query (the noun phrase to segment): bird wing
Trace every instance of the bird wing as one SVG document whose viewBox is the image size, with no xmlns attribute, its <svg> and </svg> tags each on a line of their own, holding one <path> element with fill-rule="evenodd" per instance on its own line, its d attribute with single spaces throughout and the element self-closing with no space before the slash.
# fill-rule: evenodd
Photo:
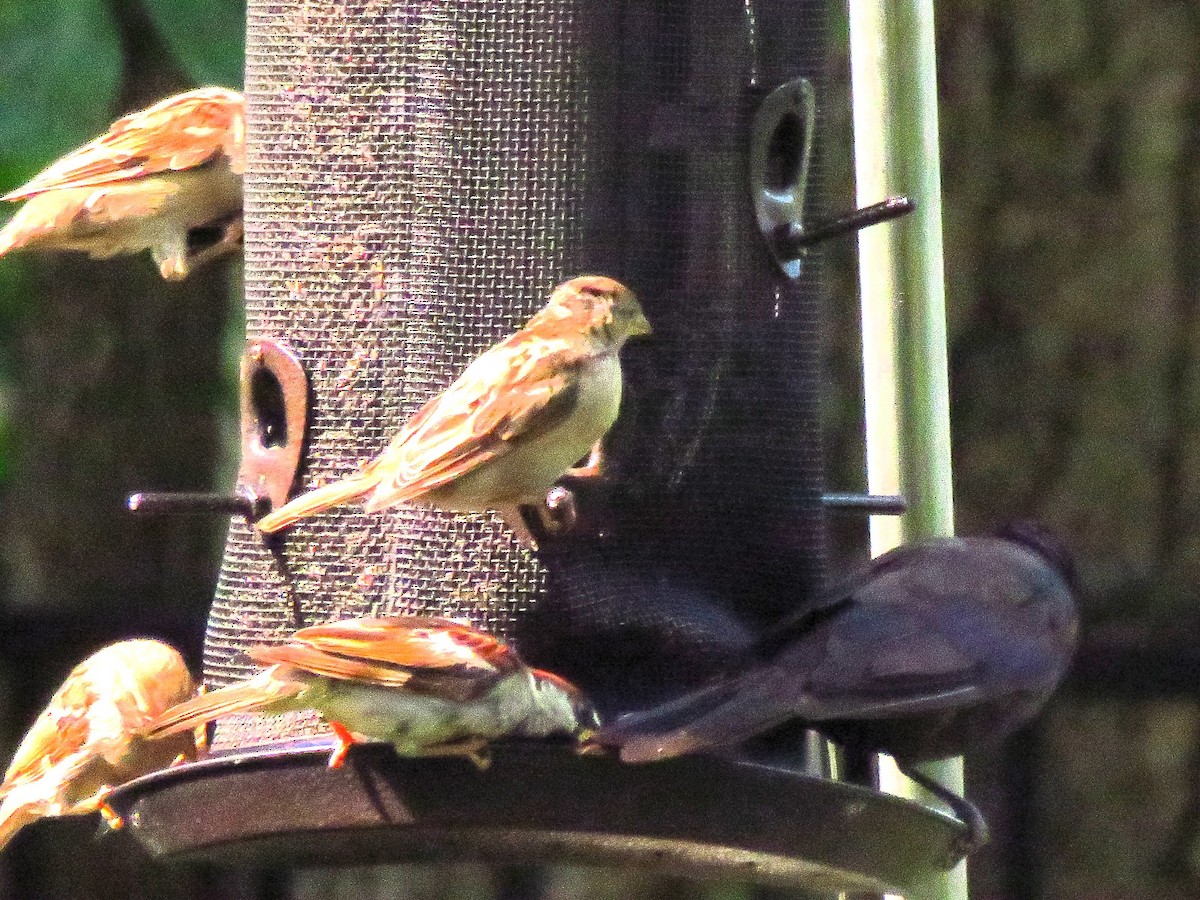
<svg viewBox="0 0 1200 900">
<path fill-rule="evenodd" d="M 365 507 L 371 511 L 409 500 L 450 482 L 482 464 L 508 452 L 516 439 L 535 436 L 559 425 L 572 413 L 578 399 L 578 369 L 587 357 L 568 340 L 540 338 L 525 329 L 478 357 L 446 391 L 431 400 L 408 422 L 386 451 L 369 467 L 380 483 Z"/>
<path fill-rule="evenodd" d="M 274 646 L 256 646 L 249 649 L 248 654 L 254 661 L 264 665 L 281 664 L 309 673 L 337 680 L 357 681 L 384 686 L 397 687 L 407 684 L 412 679 L 412 672 L 405 670 L 324 651 L 302 644 L 291 643 Z"/>
<path fill-rule="evenodd" d="M 252 647 L 249 655 L 259 663 L 280 663 L 335 680 L 355 681 L 385 687 L 402 687 L 413 692 L 460 700 L 477 698 L 505 675 L 523 665 L 515 654 L 496 639 L 451 620 L 416 617 L 351 620 L 303 629 L 287 645 Z"/>
<path fill-rule="evenodd" d="M 469 669 L 492 674 L 501 668 L 510 668 L 515 656 L 500 640 L 460 622 L 445 618 L 412 616 L 355 619 L 304 628 L 295 633 L 294 639 L 317 650 L 418 669 Z"/>
<path fill-rule="evenodd" d="M 90 754 L 85 752 L 92 734 L 92 723 L 88 711 L 101 699 L 85 665 L 81 664 L 72 671 L 21 742 L 0 786 L 0 798 L 19 785 L 28 783 L 46 775 L 56 768 L 67 769 L 84 764 Z"/>
<path fill-rule="evenodd" d="M 179 186 L 165 180 L 155 179 L 138 185 L 136 190 L 132 190 L 121 184 L 98 187 L 90 193 L 76 217 L 85 217 L 89 224 L 99 226 L 132 218 L 145 218 L 159 211 L 170 197 L 179 191 Z"/>
<path fill-rule="evenodd" d="M 77 232 L 98 231 L 107 225 L 129 219 L 147 217 L 161 209 L 169 197 L 178 190 L 178 186 L 161 179 L 134 185 L 119 183 L 91 188 L 68 189 L 38 196 L 21 208 L 0 231 L 0 254 L 36 242 L 46 235 L 54 236 L 73 226 Z"/>
<path fill-rule="evenodd" d="M 22 200 L 50 190 L 106 184 L 170 170 L 178 171 L 200 165 L 222 153 L 229 157 L 231 171 L 241 174 L 245 169 L 244 128 L 244 101 L 240 93 L 219 88 L 205 88 L 178 95 L 117 120 L 105 134 L 58 160 L 27 183 L 1 198 L 10 201 Z"/>
<path fill-rule="evenodd" d="M 621 719 L 599 738 L 619 746 L 625 760 L 651 760 L 712 747 L 734 745 L 791 720 L 823 725 L 948 715 L 979 704 L 1004 703 L 1019 693 L 1045 693 L 1063 672 L 1063 653 L 1045 647 L 1044 621 L 1057 608 L 1042 596 L 1064 591 L 1064 583 L 1049 563 L 1008 542 L 992 538 L 945 538 L 905 547 L 882 556 L 814 608 L 806 609 L 777 627 L 761 644 L 762 662 L 666 705 Z M 1057 607 L 1070 604 L 1064 592 Z"/>
<path fill-rule="evenodd" d="M 933 546 L 916 546 L 885 555 L 818 603 L 777 626 L 761 643 L 762 662 L 659 707 L 625 716 L 601 734 L 600 741 L 620 746 L 623 760 L 638 761 L 667 758 L 716 746 L 734 746 L 789 721 L 824 722 L 881 719 L 951 710 L 982 699 L 979 661 L 939 630 L 935 618 L 925 619 L 925 605 L 913 599 L 907 579 L 917 572 L 936 573 L 948 567 L 942 553 L 955 551 L 955 543 Z M 935 595 L 943 590 L 960 589 L 950 581 L 920 586 Z"/>
<path fill-rule="evenodd" d="M 789 721 L 804 721 L 816 724 L 847 720 L 885 719 L 955 710 L 980 699 L 980 690 L 970 682 L 909 695 L 875 696 L 840 695 L 825 697 L 789 691 L 790 685 L 775 672 L 752 671 L 684 695 L 679 699 L 647 711 L 628 714 L 604 729 L 596 739 L 601 743 L 620 747 L 621 758 L 629 763 L 665 759 L 714 747 L 733 747 Z"/>
</svg>

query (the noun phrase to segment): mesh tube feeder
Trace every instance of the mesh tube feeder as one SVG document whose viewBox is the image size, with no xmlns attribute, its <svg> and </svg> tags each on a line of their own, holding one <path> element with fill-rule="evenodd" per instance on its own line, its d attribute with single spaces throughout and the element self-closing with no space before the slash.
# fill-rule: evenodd
<svg viewBox="0 0 1200 900">
<path fill-rule="evenodd" d="M 243 364 L 243 457 L 238 490 L 272 499 L 352 473 L 478 353 L 519 326 L 563 279 L 587 272 L 610 275 L 633 287 L 655 329 L 654 339 L 623 350 L 626 390 L 620 420 L 607 438 L 604 485 L 575 490 L 575 519 L 531 554 L 495 515 L 458 515 L 412 505 L 369 515 L 351 503 L 266 540 L 242 517 L 233 518 L 206 639 L 205 680 L 218 687 L 253 672 L 242 650 L 305 625 L 365 614 L 438 614 L 463 618 L 512 642 L 529 662 L 572 678 L 610 715 L 665 699 L 734 666 L 762 628 L 820 591 L 825 557 L 818 395 L 818 265 L 799 261 L 801 216 L 821 210 L 820 153 L 810 156 L 827 30 L 823 3 L 776 0 L 631 3 L 588 0 L 350 3 L 249 0 L 247 39 L 246 301 L 248 342 Z M 963 831 L 958 822 L 914 804 L 775 764 L 693 758 L 637 768 L 548 745 L 500 745 L 483 773 L 456 759 L 397 759 L 389 747 L 360 746 L 342 770 L 325 768 L 329 736 L 315 716 L 229 717 L 215 727 L 212 759 L 139 780 L 113 796 L 136 836 L 157 856 L 266 866 L 465 856 L 504 861 L 554 858 L 653 866 L 683 873 L 753 879 L 827 891 L 900 889 L 947 860 Z"/>
</svg>

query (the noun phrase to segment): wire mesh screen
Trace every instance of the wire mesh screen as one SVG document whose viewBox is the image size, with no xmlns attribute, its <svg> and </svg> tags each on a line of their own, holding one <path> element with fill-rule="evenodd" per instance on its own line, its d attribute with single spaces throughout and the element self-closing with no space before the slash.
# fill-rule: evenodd
<svg viewBox="0 0 1200 900">
<path fill-rule="evenodd" d="M 208 630 L 205 674 L 218 686 L 250 672 L 241 650 L 314 622 L 380 612 L 435 612 L 461 617 L 513 640 L 529 660 L 575 678 L 611 711 L 656 699 L 738 663 L 757 629 L 810 596 L 821 575 L 820 451 L 816 420 L 817 324 L 814 268 L 795 286 L 778 278 L 754 229 L 746 183 L 746 127 L 756 101 L 780 79 L 819 72 L 825 24 L 818 4 L 666 1 L 486 0 L 405 3 L 249 0 L 247 42 L 249 172 L 246 184 L 246 291 L 248 335 L 286 340 L 309 372 L 311 409 L 303 486 L 347 476 L 382 449 L 407 416 L 452 381 L 472 357 L 522 324 L 561 280 L 589 271 L 612 275 L 636 290 L 656 331 L 651 340 L 625 348 L 626 394 L 621 419 L 607 444 L 605 487 L 579 495 L 580 527 L 531 554 L 491 515 L 457 515 L 411 505 L 367 516 L 354 504 L 302 522 L 270 546 L 245 522 L 234 521 Z M 305 736 L 317 727 L 310 719 L 245 717 L 220 724 L 213 749 L 226 750 Z"/>
</svg>

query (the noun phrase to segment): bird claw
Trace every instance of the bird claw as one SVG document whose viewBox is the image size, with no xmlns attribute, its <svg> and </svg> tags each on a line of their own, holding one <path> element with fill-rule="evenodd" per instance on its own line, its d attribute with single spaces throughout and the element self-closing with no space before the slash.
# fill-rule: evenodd
<svg viewBox="0 0 1200 900">
<path fill-rule="evenodd" d="M 485 748 L 481 747 L 465 751 L 464 755 L 481 771 L 488 769 L 491 764 L 491 755 Z"/>
<path fill-rule="evenodd" d="M 490 749 L 486 740 L 481 738 L 467 738 L 460 741 L 422 748 L 416 755 L 427 757 L 457 756 L 467 758 L 481 771 L 491 767 L 491 756 Z"/>
<path fill-rule="evenodd" d="M 542 543 L 573 530 L 579 520 L 574 494 L 566 487 L 556 486 L 549 491 L 541 503 L 520 505 L 513 514 L 503 515 L 506 522 L 522 544 L 536 551 Z"/>
<path fill-rule="evenodd" d="M 108 831 L 118 831 L 124 827 L 124 820 L 106 801 L 102 801 L 98 807 L 98 811 Z"/>
<path fill-rule="evenodd" d="M 180 256 L 172 256 L 161 261 L 159 265 L 160 274 L 163 279 L 169 281 L 181 281 L 186 279 L 189 273 L 189 268 L 187 258 Z"/>
<path fill-rule="evenodd" d="M 614 756 L 612 748 L 607 747 L 597 741 L 591 736 L 581 736 L 578 743 L 574 749 L 576 755 L 583 756 Z"/>
</svg>

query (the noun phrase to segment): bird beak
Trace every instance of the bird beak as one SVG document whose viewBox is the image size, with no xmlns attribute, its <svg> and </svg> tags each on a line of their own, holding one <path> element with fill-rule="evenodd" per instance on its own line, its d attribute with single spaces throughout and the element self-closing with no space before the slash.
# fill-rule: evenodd
<svg viewBox="0 0 1200 900">
<path fill-rule="evenodd" d="M 632 321 L 629 326 L 628 335 L 633 337 L 652 334 L 652 328 L 646 316 L 640 312 Z"/>
</svg>

